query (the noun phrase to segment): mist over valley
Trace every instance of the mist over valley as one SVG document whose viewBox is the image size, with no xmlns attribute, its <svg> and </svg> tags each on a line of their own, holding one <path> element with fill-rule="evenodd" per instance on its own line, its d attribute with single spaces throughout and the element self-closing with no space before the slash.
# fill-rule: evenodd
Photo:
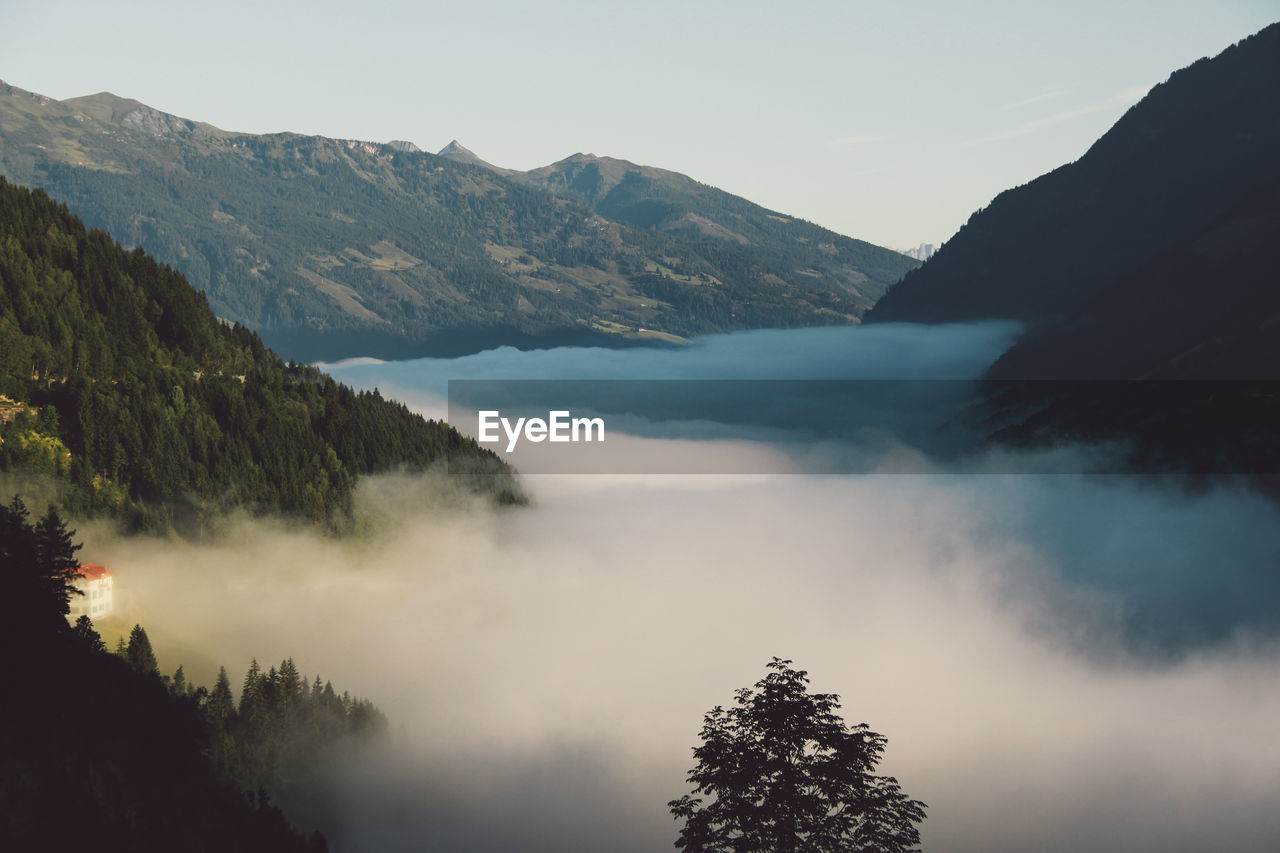
<svg viewBox="0 0 1280 853">
<path fill-rule="evenodd" d="M 0 96 L 0 571 L 7 694 L 0 706 L 0 848 L 258 851 L 760 851 L 1272 851 L 1280 848 L 1280 570 L 1280 279 L 1280 26 L 1262 3 L 1082 4 L 1020 11 L 951 7 L 639 5 L 588 14 L 558 0 L 501 10 L 453 4 L 334 10 L 140 8 L 128 15 L 52 0 L 3 12 Z"/>
<path fill-rule="evenodd" d="M 930 850 L 1077 849 L 1083 837 L 1117 851 L 1211 844 L 1225 833 L 1259 849 L 1280 834 L 1263 796 L 1277 759 L 1267 735 L 1280 695 L 1261 674 L 1276 664 L 1273 558 L 1280 544 L 1276 506 L 1247 489 L 1224 486 L 1195 492 L 1119 475 L 958 474 L 937 463 L 918 475 L 526 475 L 532 505 L 519 510 L 459 509 L 445 501 L 450 475 L 388 476 L 363 481 L 357 503 L 376 522 L 366 539 L 342 543 L 249 520 L 214 547 L 89 537 L 93 557 L 125 568 L 136 617 L 165 645 L 222 660 L 273 659 L 305 649 L 297 664 L 376 699 L 393 723 L 389 744 L 332 770 L 340 806 L 324 828 L 340 849 L 660 849 L 673 834 L 663 803 L 679 790 L 701 713 L 750 681 L 771 654 L 802 660 L 819 688 L 841 693 L 850 718 L 868 721 L 890 738 L 885 767 L 931 807 L 923 838 Z M 498 351 L 464 359 L 329 366 L 341 380 L 380 388 L 436 415 L 442 375 L 543 376 L 567 369 L 599 375 L 744 376 L 758 368 L 761 348 L 790 354 L 771 369 L 795 377 L 831 374 L 832 347 L 860 352 L 858 372 L 897 363 L 896 352 L 915 351 L 921 370 L 961 373 L 999 352 L 1009 328 L 939 330 L 928 350 L 913 327 L 771 333 L 708 339 L 682 351 Z M 700 452 L 786 458 L 767 441 L 698 440 Z M 679 452 L 684 440 L 656 438 L 643 445 L 643 453 Z M 1187 726 L 1221 733 L 1188 748 Z M 1092 835 L 1081 836 L 1081 810 L 1088 810 Z"/>
</svg>

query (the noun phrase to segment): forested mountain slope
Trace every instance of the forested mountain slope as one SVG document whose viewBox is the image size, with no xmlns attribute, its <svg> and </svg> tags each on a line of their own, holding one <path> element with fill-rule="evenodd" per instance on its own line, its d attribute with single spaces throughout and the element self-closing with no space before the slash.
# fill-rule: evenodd
<svg viewBox="0 0 1280 853">
<path fill-rule="evenodd" d="M 64 485 L 66 502 L 80 510 L 115 514 L 132 527 L 200 527 L 211 515 L 234 506 L 299 517 L 342 528 L 351 521 L 353 485 L 359 475 L 403 467 L 418 471 L 450 455 L 491 471 L 484 484 L 505 500 L 519 499 L 509 473 L 492 455 L 444 424 L 427 421 L 375 393 L 356 393 L 312 368 L 282 362 L 252 331 L 220 322 L 183 276 L 138 250 L 125 251 L 102 231 L 91 231 L 62 204 L 0 178 L 0 470 L 51 477 Z"/>
</svg>

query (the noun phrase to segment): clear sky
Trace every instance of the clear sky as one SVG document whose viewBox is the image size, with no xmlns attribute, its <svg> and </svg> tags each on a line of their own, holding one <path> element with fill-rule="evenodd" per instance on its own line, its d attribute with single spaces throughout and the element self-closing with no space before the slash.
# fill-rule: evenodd
<svg viewBox="0 0 1280 853">
<path fill-rule="evenodd" d="M 709 0 L 495 2 L 227 0 L 104 3 L 97 0 L 0 0 L 0 80 L 60 99 L 104 90 L 231 130 L 262 132 L 285 130 L 371 140 L 407 139 L 434 152 L 454 138 L 494 164 L 525 170 L 583 151 L 668 168 L 849 235 L 900 248 L 944 240 L 995 194 L 1076 158 L 1151 86 L 1200 56 L 1211 55 L 1280 17 L 1277 0 L 1076 0 L 1072 2 L 883 2 Z"/>
</svg>

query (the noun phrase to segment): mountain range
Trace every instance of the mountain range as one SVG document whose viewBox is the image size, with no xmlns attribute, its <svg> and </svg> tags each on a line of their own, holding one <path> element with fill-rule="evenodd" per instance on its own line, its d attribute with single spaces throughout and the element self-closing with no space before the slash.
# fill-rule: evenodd
<svg viewBox="0 0 1280 853">
<path fill-rule="evenodd" d="M 522 174 L 489 165 L 455 142 L 435 156 L 401 140 L 385 144 L 285 133 L 261 135 L 229 132 L 107 93 L 58 101 L 0 83 L 0 173 L 18 183 L 42 187 L 95 226 L 177 268 L 206 295 L 217 316 L 251 327 L 286 355 L 300 359 L 461 353 L 504 343 L 655 343 L 695 334 L 741 329 L 854 323 L 917 260 L 763 208 L 673 172 L 583 154 Z"/>
</svg>

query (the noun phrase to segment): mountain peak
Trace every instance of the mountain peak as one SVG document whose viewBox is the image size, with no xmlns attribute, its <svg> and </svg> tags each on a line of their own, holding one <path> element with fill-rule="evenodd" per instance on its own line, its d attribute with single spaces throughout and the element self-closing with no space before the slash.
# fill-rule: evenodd
<svg viewBox="0 0 1280 853">
<path fill-rule="evenodd" d="M 77 113 L 107 124 L 118 124 L 156 136 L 166 136 L 176 134 L 222 135 L 224 132 L 210 125 L 183 118 L 154 108 L 134 99 L 121 97 L 109 92 L 104 91 L 95 94 L 67 99 L 60 103 Z"/>
<path fill-rule="evenodd" d="M 391 140 L 386 144 L 397 151 L 407 153 L 416 153 L 422 150 L 412 142 L 404 140 Z"/>
<path fill-rule="evenodd" d="M 499 174 L 508 175 L 515 173 L 511 170 L 498 167 L 482 159 L 472 151 L 461 145 L 455 138 L 438 152 L 438 156 L 458 162 L 482 167 Z"/>
<path fill-rule="evenodd" d="M 110 92 L 105 91 L 94 94 L 66 99 L 62 103 L 76 111 L 95 119 L 107 122 L 118 121 L 126 115 L 139 109 L 148 110 L 152 109 L 136 100 L 120 97 Z"/>
<path fill-rule="evenodd" d="M 453 139 L 443 148 L 438 152 L 438 156 L 445 157 L 473 162 L 480 160 L 476 154 L 460 144 L 456 139 Z"/>
</svg>

